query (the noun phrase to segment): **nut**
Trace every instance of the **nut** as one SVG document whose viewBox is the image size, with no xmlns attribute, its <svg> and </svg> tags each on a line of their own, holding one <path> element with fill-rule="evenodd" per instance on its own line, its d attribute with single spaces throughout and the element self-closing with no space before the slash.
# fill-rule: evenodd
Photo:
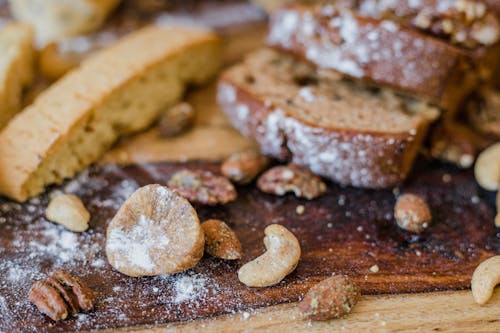
<svg viewBox="0 0 500 333">
<path fill-rule="evenodd" d="M 321 179 L 309 171 L 295 164 L 289 164 L 286 166 L 278 166 L 270 169 L 260 176 L 257 183 L 259 189 L 264 192 L 282 196 L 289 192 L 293 192 L 295 196 L 305 198 L 310 200 L 315 198 L 326 192 L 326 185 Z"/>
<path fill-rule="evenodd" d="M 51 276 L 43 280 L 35 282 L 30 289 L 29 296 L 30 301 L 37 307 L 39 311 L 45 314 L 55 321 L 66 319 L 69 314 L 75 315 L 81 311 L 89 311 L 94 307 L 95 299 L 93 292 L 81 279 L 61 270 L 56 270 Z"/>
<path fill-rule="evenodd" d="M 398 225 L 402 229 L 416 233 L 419 233 L 425 230 L 431 222 L 432 218 L 428 204 L 419 196 L 412 194 L 403 194 L 397 199 L 394 211 L 394 215 Z"/>
<path fill-rule="evenodd" d="M 229 179 L 234 182 L 242 184 L 248 184 L 268 165 L 268 159 L 255 151 L 246 151 L 233 154 L 225 160 L 221 167 L 221 173 Z"/>
<path fill-rule="evenodd" d="M 260 256 L 242 266 L 238 272 L 238 278 L 244 284 L 250 287 L 265 287 L 274 285 L 278 283 L 295 269 L 299 261 L 301 254 L 300 244 L 295 236 L 283 226 L 276 224 L 267 226 L 264 231 L 265 235 L 264 240 L 264 244 L 266 248 L 266 252 Z"/>
<path fill-rule="evenodd" d="M 494 191 L 498 190 L 500 181 L 500 142 L 491 146 L 482 152 L 478 157 L 475 166 L 474 171 L 476 180 L 480 186 L 487 190 Z"/>
<path fill-rule="evenodd" d="M 168 182 L 169 187 L 178 191 L 183 196 L 191 202 L 209 205 L 225 204 L 235 200 L 237 196 L 235 188 L 227 178 L 216 175 L 208 171 L 204 171 L 198 170 L 194 171 L 188 170 L 182 170 L 175 173 Z"/>
<path fill-rule="evenodd" d="M 205 252 L 215 257 L 228 260 L 233 260 L 240 259 L 242 255 L 242 247 L 241 243 L 232 229 L 227 224 L 222 221 L 214 219 L 210 219 L 202 223 L 201 225 L 203 229 L 205 237 Z"/>
<path fill-rule="evenodd" d="M 495 226 L 498 228 L 500 228 L 500 191 L 498 191 L 496 197 L 496 205 L 497 213 L 495 219 Z"/>
<path fill-rule="evenodd" d="M 351 312 L 354 306 L 360 298 L 360 289 L 356 283 L 352 281 L 346 276 L 339 275 L 328 278 L 320 282 L 311 288 L 299 304 L 299 308 L 302 315 L 306 318 L 313 320 L 327 320 L 341 317 Z"/>
<path fill-rule="evenodd" d="M 76 232 L 82 232 L 88 229 L 89 225 L 88 224 L 90 217 L 89 213 L 81 201 L 77 196 L 70 194 L 63 194 L 52 198 L 46 210 L 46 218 L 51 221 L 62 225 L 69 230 Z"/>
<path fill-rule="evenodd" d="M 500 281 L 500 255 L 497 255 L 486 260 L 481 263 L 475 270 L 472 276 L 471 283 L 471 288 L 473 297 L 476 303 L 483 305 L 488 302 L 492 295 L 495 287 Z"/>
<path fill-rule="evenodd" d="M 171 190 L 166 187 L 155 184 L 140 188 L 127 199 L 110 222 L 107 229 L 106 252 L 109 263 L 117 270 L 128 276 L 147 276 L 177 273 L 195 266 L 203 256 L 204 242 L 204 235 L 196 212 L 189 202 L 176 192 Z"/>
<path fill-rule="evenodd" d="M 195 112 L 192 106 L 188 103 L 182 102 L 168 109 L 162 116 L 159 123 L 159 130 L 160 134 L 164 137 L 171 137 L 176 136 L 182 133 L 188 129 L 193 125 L 195 117 Z"/>
</svg>

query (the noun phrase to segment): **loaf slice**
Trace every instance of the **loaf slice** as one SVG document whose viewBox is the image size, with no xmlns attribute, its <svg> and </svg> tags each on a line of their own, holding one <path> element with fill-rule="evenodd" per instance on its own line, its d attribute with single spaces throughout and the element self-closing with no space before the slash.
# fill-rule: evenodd
<svg viewBox="0 0 500 333">
<path fill-rule="evenodd" d="M 112 11 L 120 2 L 120 0 L 72 0 L 68 1 L 56 0 L 9 0 L 10 7 L 13 15 L 17 20 L 31 24 L 35 29 L 38 42 L 44 43 L 68 37 L 90 32 L 98 28 Z"/>
<path fill-rule="evenodd" d="M 0 129 L 2 129 L 7 123 L 20 109 L 23 89 L 32 83 L 34 76 L 34 63 L 33 34 L 30 27 L 22 24 L 10 24 L 0 29 Z"/>
<path fill-rule="evenodd" d="M 500 140 L 500 91 L 492 88 L 485 87 L 471 97 L 466 106 L 467 117 L 471 125 L 480 133 Z"/>
<path fill-rule="evenodd" d="M 397 90 L 426 100 L 452 112 L 457 110 L 460 103 L 476 85 L 477 76 L 474 72 L 471 59 L 460 49 L 445 42 L 389 20 L 381 20 L 359 15 L 349 10 L 330 5 L 294 3 L 273 12 L 268 39 L 270 45 L 293 53 L 321 67 L 337 71 L 349 77 L 359 79 Z"/>
<path fill-rule="evenodd" d="M 289 160 L 342 184 L 371 188 L 387 188 L 400 184 L 408 174 L 429 125 L 438 115 L 437 109 L 422 102 L 399 96 L 388 90 L 369 87 L 338 77 L 323 74 L 307 63 L 265 48 L 249 55 L 244 62 L 229 69 L 221 75 L 218 91 L 218 101 L 233 125 L 243 134 L 257 141 L 263 153 L 283 161 Z"/>
<path fill-rule="evenodd" d="M 44 92 L 29 106 L 13 119 L 0 135 L 0 193 L 20 201 L 40 193 L 46 185 L 61 182 L 98 159 L 120 136 L 138 131 L 150 125 L 164 108 L 178 101 L 189 83 L 200 84 L 213 77 L 219 67 L 221 59 L 219 38 L 211 32 L 188 28 L 166 28 L 150 26 L 131 34 L 110 47 L 94 54 L 77 69 L 67 74 Z"/>
</svg>

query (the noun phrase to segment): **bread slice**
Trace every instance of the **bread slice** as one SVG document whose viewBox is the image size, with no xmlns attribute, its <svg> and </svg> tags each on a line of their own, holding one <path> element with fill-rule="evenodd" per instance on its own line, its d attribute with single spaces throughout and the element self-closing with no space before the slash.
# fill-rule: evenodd
<svg viewBox="0 0 500 333">
<path fill-rule="evenodd" d="M 23 89 L 32 83 L 34 76 L 34 63 L 33 34 L 30 26 L 19 24 L 8 24 L 0 30 L 0 129 L 4 127 L 7 123 L 21 108 L 21 102 Z"/>
<path fill-rule="evenodd" d="M 457 110 L 460 103 L 476 85 L 477 77 L 473 70 L 472 60 L 460 49 L 445 42 L 388 20 L 381 20 L 359 15 L 347 9 L 338 9 L 331 5 L 322 5 L 294 3 L 273 12 L 268 39 L 270 45 L 297 55 L 321 67 L 337 71 L 349 77 L 363 80 L 419 97 L 453 112 Z"/>
<path fill-rule="evenodd" d="M 341 78 L 322 74 L 310 65 L 272 50 L 264 49 L 249 55 L 242 64 L 236 65 L 222 74 L 218 90 L 218 101 L 233 125 L 243 134 L 257 141 L 263 153 L 281 160 L 289 160 L 342 184 L 371 188 L 387 188 L 400 184 L 408 174 L 429 124 L 439 115 L 437 109 L 422 102 L 399 96 L 388 90 L 369 87 Z"/>
<path fill-rule="evenodd" d="M 44 44 L 50 41 L 59 40 L 63 38 L 90 32 L 98 28 L 112 11 L 120 2 L 120 0 L 73 0 L 69 1 L 53 0 L 9 0 L 11 11 L 13 15 L 17 20 L 31 24 L 35 28 L 37 40 Z"/>
<path fill-rule="evenodd" d="M 38 97 L 34 103 L 14 118 L 0 135 L 0 193 L 20 201 L 40 193 L 46 185 L 61 182 L 95 161 L 114 143 L 119 136 L 135 132 L 148 127 L 164 108 L 179 100 L 188 84 L 201 84 L 215 75 L 221 63 L 220 42 L 216 35 L 208 31 L 189 28 L 165 28 L 150 25 L 124 38 L 114 45 L 93 55 L 77 69 L 67 74 Z"/>
</svg>

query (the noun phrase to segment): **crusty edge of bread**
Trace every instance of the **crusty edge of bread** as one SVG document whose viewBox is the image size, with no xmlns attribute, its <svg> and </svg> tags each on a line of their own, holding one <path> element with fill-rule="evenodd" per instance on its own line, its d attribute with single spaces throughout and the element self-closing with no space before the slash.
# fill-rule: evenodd
<svg viewBox="0 0 500 333">
<path fill-rule="evenodd" d="M 220 106 L 234 127 L 245 136 L 255 140 L 260 147 L 262 153 L 282 161 L 292 161 L 340 184 L 372 189 L 389 188 L 400 185 L 408 175 L 426 134 L 431 120 L 424 117 L 414 131 L 397 133 L 381 133 L 350 130 L 335 130 L 312 126 L 287 115 L 286 111 L 278 108 L 260 99 L 233 81 L 224 73 L 219 80 L 217 99 Z"/>
<path fill-rule="evenodd" d="M 16 116 L 0 135 L 0 193 L 19 201 L 23 201 L 42 192 L 47 185 L 60 183 L 95 161 L 122 135 L 130 134 L 148 127 L 157 117 L 163 108 L 173 104 L 180 98 L 188 84 L 201 84 L 214 76 L 220 66 L 221 58 L 221 42 L 213 32 L 198 29 L 164 28 L 151 26 L 129 35 L 116 44 L 93 55 L 79 67 L 62 78 L 44 92 L 29 106 Z"/>
</svg>

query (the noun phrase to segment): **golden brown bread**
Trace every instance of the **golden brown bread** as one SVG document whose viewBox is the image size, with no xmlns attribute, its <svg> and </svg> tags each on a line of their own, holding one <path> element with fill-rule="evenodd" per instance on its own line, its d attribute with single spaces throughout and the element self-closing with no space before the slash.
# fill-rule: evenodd
<svg viewBox="0 0 500 333">
<path fill-rule="evenodd" d="M 176 102 L 182 95 L 188 84 L 201 84 L 213 76 L 220 65 L 220 43 L 216 35 L 209 31 L 189 28 L 165 28 L 150 26 L 133 33 L 109 48 L 98 52 L 87 60 L 77 69 L 69 73 L 50 87 L 12 121 L 0 135 L 0 193 L 20 201 L 42 192 L 46 185 L 61 182 L 95 161 L 122 135 L 132 133 L 149 126 L 164 108 Z"/>
</svg>

